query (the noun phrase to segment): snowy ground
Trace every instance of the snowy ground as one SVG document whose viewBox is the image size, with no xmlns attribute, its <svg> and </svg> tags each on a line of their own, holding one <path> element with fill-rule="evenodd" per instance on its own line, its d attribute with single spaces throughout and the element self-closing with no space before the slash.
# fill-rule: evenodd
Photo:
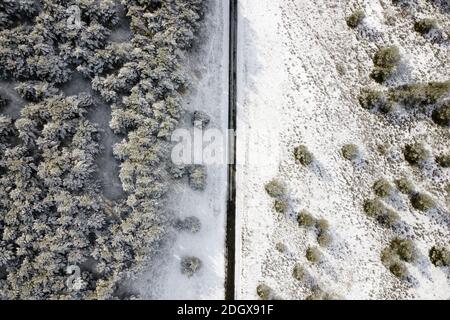
<svg viewBox="0 0 450 320">
<path fill-rule="evenodd" d="M 151 269 L 147 271 L 143 277 L 137 279 L 135 286 L 143 298 L 154 299 L 223 299 L 225 294 L 224 288 L 225 278 L 225 240 L 227 168 L 225 164 L 207 166 L 207 186 L 205 191 L 193 191 L 185 182 L 174 185 L 168 195 L 169 201 L 169 208 L 173 213 L 175 218 L 183 218 L 194 216 L 201 220 L 201 231 L 194 234 L 172 230 L 169 239 L 159 255 L 154 258 Z M 229 2 L 225 0 L 211 0 L 200 42 L 201 48 L 190 55 L 188 64 L 194 76 L 188 97 L 185 101 L 185 107 L 188 112 L 199 110 L 203 111 L 211 116 L 211 123 L 208 129 L 218 129 L 225 133 L 228 122 L 228 58 Z M 200 258 L 203 267 L 191 279 L 180 273 L 180 259 L 185 256 L 194 256 Z M 184 127 L 191 126 L 188 116 Z"/>
<path fill-rule="evenodd" d="M 450 65 L 448 44 L 432 44 L 411 29 L 415 17 L 435 17 L 444 29 L 449 27 L 448 15 L 421 0 L 419 12 L 402 11 L 390 1 L 325 1 L 302 0 L 268 1 L 241 0 L 239 10 L 237 166 L 237 219 L 238 231 L 236 295 L 240 299 L 257 299 L 256 288 L 259 283 L 267 283 L 281 299 L 303 299 L 311 293 L 311 288 L 293 279 L 292 270 L 295 263 L 303 265 L 321 288 L 341 298 L 362 299 L 450 298 L 449 269 L 434 267 L 427 258 L 429 248 L 434 244 L 448 245 L 450 237 L 447 196 L 443 187 L 449 183 L 449 170 L 440 168 L 431 160 L 423 171 L 407 165 L 401 153 L 404 144 L 416 140 L 424 142 L 433 155 L 449 149 L 449 130 L 435 126 L 428 118 L 413 120 L 399 109 L 393 114 L 403 121 L 394 121 L 362 109 L 358 104 L 357 97 L 362 87 L 377 85 L 368 77 L 373 67 L 371 58 L 379 45 L 398 44 L 404 58 L 402 70 L 388 85 L 395 85 L 415 81 L 448 80 Z M 406 226 L 396 232 L 382 227 L 362 213 L 363 200 L 374 196 L 371 187 L 376 178 L 387 177 L 391 182 L 402 175 L 410 177 L 418 190 L 429 192 L 438 202 L 438 210 L 422 214 L 412 208 L 406 196 L 397 193 L 384 202 L 398 211 Z M 419 249 L 419 261 L 407 266 L 415 281 L 408 283 L 393 277 L 380 261 L 380 252 L 395 234 L 412 238 Z M 306 261 L 305 250 L 309 245 L 318 246 L 313 233 L 298 227 L 295 214 L 305 208 L 318 218 L 329 220 L 333 241 L 330 247 L 320 249 L 325 258 L 318 266 Z M 288 183 L 290 208 L 287 214 L 274 213 L 271 200 L 264 190 L 264 185 L 275 176 Z M 298 144 L 305 144 L 314 155 L 315 163 L 309 169 L 295 163 L 292 152 Z M 356 8 L 363 8 L 367 15 L 362 30 L 351 30 L 346 26 L 345 18 Z M 362 160 L 353 164 L 341 157 L 340 148 L 347 143 L 356 143 L 362 151 Z M 274 248 L 277 243 L 284 243 L 288 249 L 283 254 Z M 397 18 L 388 24 L 392 15 Z"/>
</svg>

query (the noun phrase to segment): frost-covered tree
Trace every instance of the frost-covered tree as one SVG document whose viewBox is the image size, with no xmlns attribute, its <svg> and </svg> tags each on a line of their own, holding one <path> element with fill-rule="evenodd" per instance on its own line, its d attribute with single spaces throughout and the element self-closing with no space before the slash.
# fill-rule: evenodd
<svg viewBox="0 0 450 320">
<path fill-rule="evenodd" d="M 164 210 L 164 203 L 169 181 L 170 144 L 168 140 L 182 114 L 180 93 L 188 83 L 183 64 L 184 51 L 192 46 L 204 8 L 204 0 L 122 0 L 130 20 L 134 38 L 129 43 L 108 44 L 108 34 L 117 22 L 117 6 L 113 0 L 2 0 L 0 4 L 0 79 L 18 81 L 16 91 L 29 103 L 22 110 L 17 121 L 1 116 L 0 122 L 0 299 L 109 299 L 117 296 L 118 283 L 128 274 L 138 272 L 156 244 L 161 240 L 170 221 Z M 92 86 L 106 101 L 114 101 L 110 128 L 126 137 L 114 149 L 114 154 L 121 163 L 120 178 L 125 192 L 124 199 L 113 202 L 104 197 L 98 178 L 97 159 L 101 151 L 101 132 L 88 116 L 89 110 L 96 108 L 95 99 L 85 94 L 66 96 L 56 88 L 68 81 L 75 70 L 93 81 Z M 66 285 L 68 265 L 80 267 L 78 290 L 73 290 Z M 74 5 L 80 8 L 80 24 L 71 29 L 67 22 L 72 13 L 68 8 Z"/>
</svg>

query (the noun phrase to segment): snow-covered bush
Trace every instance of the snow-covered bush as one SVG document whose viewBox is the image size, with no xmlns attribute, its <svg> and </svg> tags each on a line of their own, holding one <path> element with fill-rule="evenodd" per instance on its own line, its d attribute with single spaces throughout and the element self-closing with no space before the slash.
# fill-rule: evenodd
<svg viewBox="0 0 450 320">
<path fill-rule="evenodd" d="M 359 151 L 358 147 L 354 144 L 345 144 L 342 148 L 341 150 L 342 156 L 346 159 L 350 161 L 354 160 L 358 157 L 359 153 Z"/>
<path fill-rule="evenodd" d="M 373 190 L 376 195 L 380 197 L 385 197 L 389 195 L 392 192 L 393 188 L 389 181 L 387 179 L 383 178 L 376 180 L 374 184 L 373 185 Z"/>
<path fill-rule="evenodd" d="M 26 82 L 22 82 L 17 85 L 15 89 L 17 92 L 23 99 L 34 102 L 38 102 L 44 99 L 58 94 L 59 91 L 51 84 L 47 82 L 33 81 Z"/>
<path fill-rule="evenodd" d="M 275 199 L 274 202 L 273 206 L 274 210 L 278 213 L 285 213 L 288 209 L 288 202 L 284 199 Z"/>
<path fill-rule="evenodd" d="M 265 189 L 268 195 L 274 198 L 280 198 L 284 197 L 287 191 L 286 184 L 283 182 L 277 179 L 272 179 L 272 180 L 267 183 L 266 182 Z"/>
<path fill-rule="evenodd" d="M 442 126 L 450 126 L 450 100 L 447 101 L 441 105 L 435 108 L 432 114 L 432 118 L 435 123 Z"/>
<path fill-rule="evenodd" d="M 336 299 L 335 295 L 331 293 L 325 291 L 320 287 L 318 285 L 314 285 L 316 286 L 313 286 L 311 294 L 306 297 L 305 300 L 332 300 Z"/>
<path fill-rule="evenodd" d="M 322 247 L 326 247 L 330 245 L 333 239 L 331 234 L 327 231 L 320 231 L 317 237 L 318 244 Z"/>
<path fill-rule="evenodd" d="M 308 276 L 308 274 L 304 267 L 300 264 L 298 263 L 294 265 L 294 266 L 292 274 L 293 278 L 299 281 L 303 281 L 302 282 L 306 280 Z"/>
<path fill-rule="evenodd" d="M 306 166 L 310 165 L 313 161 L 313 156 L 311 152 L 309 152 L 308 148 L 304 145 L 300 145 L 294 149 L 294 157 L 296 161 L 305 166 Z"/>
<path fill-rule="evenodd" d="M 346 18 L 346 22 L 349 27 L 352 28 L 356 28 L 362 22 L 365 17 L 365 15 L 364 11 L 360 10 L 356 10 L 350 15 Z"/>
<path fill-rule="evenodd" d="M 371 110 L 378 110 L 384 113 L 389 112 L 392 108 L 392 103 L 388 97 L 382 92 L 369 89 L 363 89 L 360 94 L 358 98 L 360 104 L 364 109 Z"/>
<path fill-rule="evenodd" d="M 192 216 L 186 218 L 182 220 L 180 219 L 175 222 L 175 228 L 182 231 L 187 231 L 191 233 L 197 233 L 200 231 L 201 227 L 201 223 L 199 219 L 196 217 Z"/>
<path fill-rule="evenodd" d="M 316 220 L 308 211 L 304 210 L 303 210 L 298 214 L 297 219 L 297 221 L 299 225 L 300 226 L 311 227 L 315 225 L 316 221 Z"/>
<path fill-rule="evenodd" d="M 419 165 L 423 162 L 429 158 L 429 153 L 427 149 L 425 148 L 423 144 L 419 143 L 411 143 L 413 144 L 408 144 L 404 147 L 403 152 L 405 159 L 409 164 L 414 165 Z"/>
<path fill-rule="evenodd" d="M 414 29 L 415 31 L 424 35 L 428 34 L 432 30 L 437 28 L 437 24 L 435 20 L 433 19 L 426 18 L 416 21 L 414 24 Z"/>
<path fill-rule="evenodd" d="M 305 256 L 308 261 L 313 263 L 317 263 L 321 261 L 322 257 L 322 253 L 320 251 L 317 247 L 308 247 L 306 251 Z"/>
<path fill-rule="evenodd" d="M 450 81 L 446 81 L 442 82 L 414 83 L 399 86 L 389 90 L 389 99 L 398 103 L 410 109 L 417 108 L 437 103 L 440 99 L 450 92 Z"/>
<path fill-rule="evenodd" d="M 319 244 L 323 247 L 327 246 L 332 242 L 332 237 L 329 231 L 329 222 L 325 219 L 317 219 L 306 210 L 302 210 L 297 216 L 297 221 L 299 225 L 305 227 L 309 229 L 313 228 L 316 234 L 317 240 Z"/>
<path fill-rule="evenodd" d="M 444 153 L 439 155 L 435 157 L 435 159 L 438 164 L 442 167 L 445 168 L 449 168 L 450 166 L 450 153 Z"/>
<path fill-rule="evenodd" d="M 195 111 L 192 115 L 192 124 L 196 127 L 200 129 L 205 129 L 208 125 L 210 121 L 210 119 L 209 115 L 204 112 L 200 111 Z"/>
<path fill-rule="evenodd" d="M 275 248 L 278 252 L 283 253 L 285 253 L 287 251 L 287 247 L 284 243 L 280 242 L 278 242 L 275 246 Z"/>
<path fill-rule="evenodd" d="M 400 218 L 397 212 L 391 209 L 386 207 L 382 201 L 378 199 L 371 199 L 369 200 L 365 200 L 363 206 L 364 211 L 369 217 L 373 218 L 378 222 L 383 225 L 391 227 L 395 225 L 400 219 Z"/>
<path fill-rule="evenodd" d="M 395 184 L 396 184 L 398 190 L 402 193 L 407 194 L 411 194 L 413 193 L 415 189 L 414 186 L 410 180 L 405 177 L 400 177 L 400 178 L 395 180 Z"/>
<path fill-rule="evenodd" d="M 404 239 L 396 237 L 391 242 L 388 250 L 392 253 L 398 255 L 399 258 L 403 261 L 408 262 L 412 262 L 416 259 L 417 255 L 417 250 L 412 240 L 408 239 Z"/>
<path fill-rule="evenodd" d="M 272 297 L 272 289 L 267 285 L 263 283 L 262 283 L 257 286 L 256 291 L 257 295 L 259 296 L 261 300 L 270 300 Z"/>
<path fill-rule="evenodd" d="M 411 196 L 411 205 L 416 209 L 422 211 L 426 211 L 431 209 L 435 207 L 435 203 L 432 197 L 425 193 L 417 192 Z"/>
<path fill-rule="evenodd" d="M 399 51 L 399 49 L 395 46 L 386 46 L 388 47 L 383 47 L 378 50 L 374 56 L 373 61 L 375 67 L 370 76 L 377 82 L 382 83 L 394 73 L 396 69 L 400 62 L 401 57 Z"/>
<path fill-rule="evenodd" d="M 189 278 L 193 276 L 198 272 L 202 265 L 202 263 L 200 259 L 196 257 L 183 257 L 181 260 L 181 273 L 185 275 Z"/>
<path fill-rule="evenodd" d="M 407 268 L 404 262 L 408 262 L 410 263 L 415 261 L 417 257 L 417 249 L 414 244 L 412 240 L 396 237 L 390 242 L 389 246 L 382 251 L 381 255 L 381 259 L 384 265 L 389 269 L 391 273 L 400 278 L 405 278 L 408 274 Z"/>
<path fill-rule="evenodd" d="M 440 267 L 450 266 L 450 251 L 443 247 L 439 247 L 433 246 L 429 251 L 429 258 L 430 260 L 435 266 Z"/>
<path fill-rule="evenodd" d="M 189 185 L 192 189 L 197 190 L 204 190 L 206 186 L 206 178 L 207 178 L 205 166 L 201 165 L 195 165 L 190 168 L 188 174 L 189 181 Z"/>
</svg>

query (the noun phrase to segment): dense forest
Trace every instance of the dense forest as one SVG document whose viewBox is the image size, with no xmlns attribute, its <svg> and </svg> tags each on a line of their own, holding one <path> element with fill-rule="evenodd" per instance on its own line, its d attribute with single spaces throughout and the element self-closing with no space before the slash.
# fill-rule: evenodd
<svg viewBox="0 0 450 320">
<path fill-rule="evenodd" d="M 170 136 L 182 116 L 181 97 L 188 86 L 188 77 L 183 66 L 184 56 L 194 43 L 205 8 L 206 0 L 124 0 L 120 2 L 111 0 L 0 0 L 0 77 L 2 82 L 13 83 L 16 94 L 26 101 L 18 117 L 7 116 L 3 111 L 15 102 L 1 92 L 0 103 L 0 299 L 96 299 L 131 298 L 132 293 L 120 289 L 120 282 L 131 273 L 136 273 L 164 235 L 168 220 L 164 204 L 170 176 L 181 170 L 170 166 Z M 111 107 L 110 129 L 123 139 L 113 147 L 114 156 L 120 163 L 120 178 L 124 194 L 119 200 L 106 197 L 99 177 L 98 157 L 102 149 L 102 130 L 88 115 L 96 108 L 99 97 Z M 66 95 L 62 89 L 77 73 L 88 81 L 97 97 L 85 93 Z M 119 8 L 123 9 L 131 28 L 131 40 L 124 42 L 112 42 L 109 37 L 119 23 Z M 73 286 L 68 286 L 68 266 L 79 266 L 81 274 Z"/>
</svg>

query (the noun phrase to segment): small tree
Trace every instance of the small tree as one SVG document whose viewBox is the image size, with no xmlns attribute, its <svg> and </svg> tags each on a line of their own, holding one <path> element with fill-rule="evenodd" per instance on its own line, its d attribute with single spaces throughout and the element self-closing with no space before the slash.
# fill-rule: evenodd
<svg viewBox="0 0 450 320">
<path fill-rule="evenodd" d="M 412 165 L 418 165 L 422 162 L 428 159 L 429 155 L 429 153 L 427 149 L 426 150 L 422 143 L 412 143 L 414 144 L 410 144 L 406 145 L 403 151 L 404 156 L 407 162 L 411 164 Z"/>
<path fill-rule="evenodd" d="M 191 277 L 198 272 L 202 265 L 201 261 L 199 258 L 195 257 L 183 257 L 181 260 L 181 273 L 185 275 L 190 278 Z"/>
<path fill-rule="evenodd" d="M 450 126 L 450 100 L 449 100 L 444 103 L 436 108 L 434 110 L 432 114 L 432 118 L 435 123 L 442 126 Z"/>
<path fill-rule="evenodd" d="M 410 194 L 414 192 L 414 186 L 406 177 L 402 177 L 394 181 L 399 191 L 405 194 Z"/>
<path fill-rule="evenodd" d="M 262 283 L 257 286 L 256 291 L 257 295 L 262 299 L 260 300 L 268 300 L 271 298 L 272 294 L 272 289 L 268 286 L 266 284 Z"/>
<path fill-rule="evenodd" d="M 351 15 L 346 18 L 346 22 L 349 27 L 352 28 L 356 28 L 362 22 L 365 17 L 365 13 L 361 10 L 355 10 Z"/>
<path fill-rule="evenodd" d="M 304 210 L 303 210 L 298 214 L 297 219 L 297 221 L 299 225 L 300 226 L 311 227 L 315 225 L 316 221 L 316 220 L 308 211 Z"/>
<path fill-rule="evenodd" d="M 414 24 L 414 27 L 415 31 L 423 35 L 425 35 L 427 34 L 434 29 L 438 28 L 437 27 L 436 21 L 433 19 L 432 19 L 427 18 L 416 21 Z"/>
<path fill-rule="evenodd" d="M 358 157 L 359 153 L 359 151 L 358 147 L 354 144 L 345 144 L 342 148 L 341 150 L 342 156 L 346 159 L 350 161 L 354 160 Z"/>
<path fill-rule="evenodd" d="M 307 260 L 313 263 L 318 263 L 322 259 L 322 255 L 318 248 L 314 247 L 308 247 L 306 251 L 306 252 L 305 256 Z"/>
<path fill-rule="evenodd" d="M 309 152 L 308 148 L 304 145 L 300 145 L 294 149 L 294 156 L 295 160 L 296 160 L 303 165 L 306 166 L 310 165 L 313 161 L 313 157 L 312 153 Z"/>
<path fill-rule="evenodd" d="M 446 248 L 433 246 L 429 251 L 429 258 L 432 263 L 437 267 L 441 267 L 450 266 L 450 251 L 446 249 Z"/>
<path fill-rule="evenodd" d="M 427 194 L 418 192 L 414 194 L 411 198 L 411 203 L 414 208 L 421 211 L 426 211 L 431 209 L 435 207 L 435 203 L 432 197 Z"/>
<path fill-rule="evenodd" d="M 270 196 L 274 198 L 279 198 L 283 197 L 286 193 L 286 187 L 285 183 L 281 181 L 276 179 L 272 179 L 272 180 L 268 182 L 265 186 L 266 191 L 269 195 Z"/>
<path fill-rule="evenodd" d="M 392 187 L 388 180 L 384 178 L 383 178 L 376 180 L 373 186 L 373 189 L 376 195 L 380 197 L 385 197 L 389 195 L 392 191 L 393 188 Z"/>
<path fill-rule="evenodd" d="M 375 67 L 371 75 L 374 80 L 380 83 L 384 82 L 385 80 L 393 74 L 397 67 L 399 63 L 401 58 L 399 50 L 396 46 L 390 46 L 386 47 L 380 48 L 374 56 L 373 60 Z"/>
</svg>

